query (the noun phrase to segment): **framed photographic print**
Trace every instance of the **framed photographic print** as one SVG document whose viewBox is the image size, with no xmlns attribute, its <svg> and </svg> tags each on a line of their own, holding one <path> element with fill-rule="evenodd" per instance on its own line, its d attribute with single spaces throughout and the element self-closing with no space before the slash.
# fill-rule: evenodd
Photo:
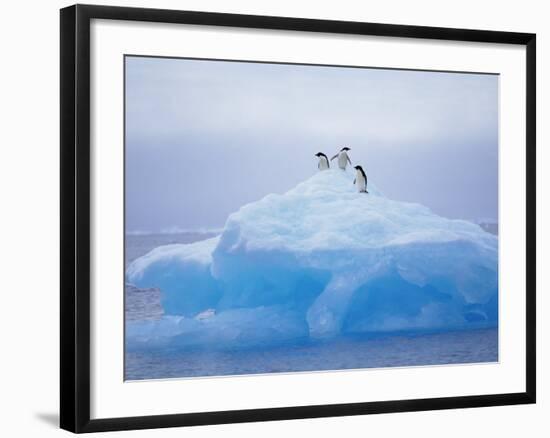
<svg viewBox="0 0 550 438">
<path fill-rule="evenodd" d="M 79 5 L 61 11 L 61 427 L 74 432 L 85 432 L 535 403 L 535 34 L 180 11 Z"/>
</svg>

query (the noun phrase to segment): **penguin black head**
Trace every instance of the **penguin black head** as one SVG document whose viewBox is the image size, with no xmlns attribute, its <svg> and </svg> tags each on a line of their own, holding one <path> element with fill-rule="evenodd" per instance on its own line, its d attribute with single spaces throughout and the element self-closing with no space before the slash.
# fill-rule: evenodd
<svg viewBox="0 0 550 438">
<path fill-rule="evenodd" d="M 361 166 L 359 165 L 358 165 L 354 167 L 356 170 L 361 170 L 362 171 L 363 170 Z"/>
<path fill-rule="evenodd" d="M 342 151 L 347 151 L 352 150 L 350 148 L 346 147 L 345 147 L 340 150 Z"/>
<path fill-rule="evenodd" d="M 319 152 L 315 154 L 316 157 L 320 157 L 325 155 L 324 154 L 320 152 Z"/>
</svg>

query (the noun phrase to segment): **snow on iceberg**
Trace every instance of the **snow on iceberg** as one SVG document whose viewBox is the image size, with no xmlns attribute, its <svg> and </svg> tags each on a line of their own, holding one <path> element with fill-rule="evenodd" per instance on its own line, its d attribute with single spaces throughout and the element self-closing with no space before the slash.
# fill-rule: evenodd
<svg viewBox="0 0 550 438">
<path fill-rule="evenodd" d="M 127 270 L 127 280 L 139 287 L 160 287 L 166 320 L 160 322 L 130 323 L 127 331 L 131 343 L 223 344 L 244 345 L 302 338 L 320 338 L 351 334 L 419 330 L 444 330 L 496 326 L 498 319 L 498 239 L 471 222 L 442 218 L 421 205 L 388 199 L 372 184 L 368 185 L 369 194 L 357 193 L 352 183 L 354 173 L 331 169 L 316 174 L 282 195 L 271 194 L 256 202 L 244 206 L 229 217 L 219 237 L 195 243 L 160 247 L 133 262 Z M 195 318 L 207 309 L 214 310 L 208 318 Z"/>
</svg>

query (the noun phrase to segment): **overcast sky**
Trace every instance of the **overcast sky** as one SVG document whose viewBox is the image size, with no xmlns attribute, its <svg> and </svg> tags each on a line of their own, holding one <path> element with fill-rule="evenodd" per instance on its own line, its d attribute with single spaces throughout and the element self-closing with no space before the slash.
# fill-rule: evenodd
<svg viewBox="0 0 550 438">
<path fill-rule="evenodd" d="M 351 147 L 351 162 L 363 164 L 371 181 L 390 198 L 421 203 L 444 217 L 474 220 L 483 218 L 498 219 L 498 76 L 489 75 L 213 61 L 126 57 L 126 231 L 160 231 L 175 227 L 185 229 L 221 227 L 229 214 L 244 204 L 257 200 L 270 193 L 283 193 L 317 171 L 316 152 L 321 151 L 331 156 L 344 146 Z"/>
</svg>

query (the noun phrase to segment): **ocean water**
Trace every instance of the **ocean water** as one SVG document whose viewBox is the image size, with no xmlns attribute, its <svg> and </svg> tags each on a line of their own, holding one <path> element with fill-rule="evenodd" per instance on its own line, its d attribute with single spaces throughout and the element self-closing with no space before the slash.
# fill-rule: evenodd
<svg viewBox="0 0 550 438">
<path fill-rule="evenodd" d="M 307 341 L 265 348 L 233 349 L 177 349 L 125 351 L 125 380 L 133 380 L 275 373 L 390 367 L 497 362 L 498 358 L 498 330 L 495 328 L 441 333 L 420 333 L 403 335 L 346 337 L 323 341 Z M 160 303 L 160 290 L 153 288 L 143 290 L 127 284 L 125 292 L 125 317 L 127 321 L 158 319 L 163 313 Z M 158 246 L 173 243 L 189 243 L 214 236 L 206 233 L 180 233 L 170 234 L 126 235 L 126 264 Z"/>
<path fill-rule="evenodd" d="M 129 380 L 207 376 L 215 376 L 308 371 L 318 371 L 369 368 L 496 362 L 498 357 L 498 332 L 495 328 L 460 332 L 406 336 L 394 336 L 366 339 L 338 339 L 327 342 L 315 342 L 298 345 L 273 347 L 268 349 L 232 350 L 221 351 L 209 350 L 181 351 L 173 350 L 150 352 L 127 352 L 125 378 Z"/>
</svg>

